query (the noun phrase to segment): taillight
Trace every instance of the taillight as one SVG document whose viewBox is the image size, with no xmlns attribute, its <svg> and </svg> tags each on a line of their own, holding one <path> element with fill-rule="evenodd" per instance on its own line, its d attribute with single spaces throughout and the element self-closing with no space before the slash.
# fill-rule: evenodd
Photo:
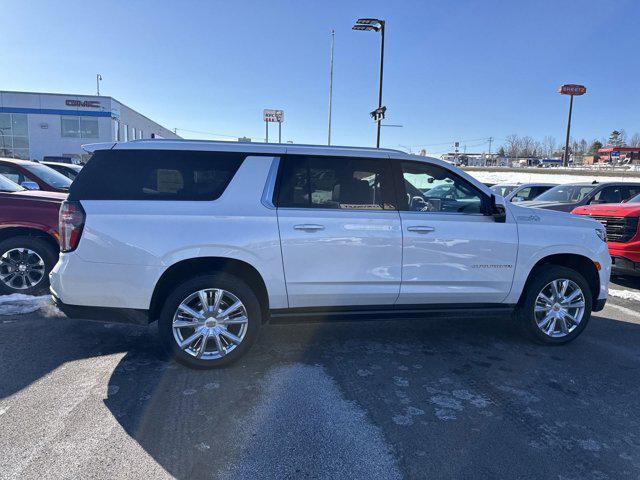
<svg viewBox="0 0 640 480">
<path fill-rule="evenodd" d="M 85 219 L 85 213 L 80 203 L 73 201 L 64 201 L 60 207 L 59 218 L 59 229 L 61 252 L 69 252 L 74 250 L 78 245 L 84 225 Z"/>
</svg>

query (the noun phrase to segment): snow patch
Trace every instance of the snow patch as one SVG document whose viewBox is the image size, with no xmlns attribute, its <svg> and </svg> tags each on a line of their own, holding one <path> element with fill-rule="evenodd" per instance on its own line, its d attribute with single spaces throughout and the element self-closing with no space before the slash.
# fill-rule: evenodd
<svg viewBox="0 0 640 480">
<path fill-rule="evenodd" d="M 44 307 L 49 307 L 53 305 L 49 295 L 41 296 L 32 296 L 21 294 L 0 295 L 0 315 L 17 315 L 31 313 L 36 311 Z"/>
<path fill-rule="evenodd" d="M 610 287 L 609 291 L 609 295 L 613 297 L 622 298 L 620 299 L 639 301 L 640 303 L 640 291 L 636 291 L 616 289 L 611 289 Z"/>
</svg>

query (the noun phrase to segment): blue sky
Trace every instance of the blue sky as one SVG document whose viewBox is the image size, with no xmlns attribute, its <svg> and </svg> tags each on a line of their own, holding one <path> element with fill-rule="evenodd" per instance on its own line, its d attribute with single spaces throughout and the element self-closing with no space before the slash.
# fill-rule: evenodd
<svg viewBox="0 0 640 480">
<path fill-rule="evenodd" d="M 96 72 L 103 75 L 101 90 L 159 122 L 186 137 L 217 138 L 184 131 L 190 130 L 263 139 L 262 108 L 284 108 L 283 139 L 303 143 L 326 143 L 330 30 L 336 29 L 334 89 L 333 144 L 372 146 L 375 141 L 375 128 L 367 113 L 377 106 L 379 34 L 350 30 L 357 17 L 377 17 L 387 19 L 385 60 L 384 103 L 388 108 L 387 121 L 404 127 L 383 129 L 382 144 L 387 147 L 426 145 L 426 151 L 437 154 L 449 149 L 447 143 L 458 139 L 471 150 L 487 150 L 482 139 L 494 136 L 494 150 L 511 132 L 540 138 L 550 134 L 563 141 L 569 100 L 555 92 L 561 83 L 583 83 L 589 92 L 574 102 L 573 137 L 591 139 L 606 136 L 611 130 L 623 128 L 630 134 L 640 131 L 640 28 L 640 2 L 635 0 L 559 1 L 291 1 L 47 1 L 0 0 L 3 12 L 0 89 L 94 94 Z"/>
</svg>

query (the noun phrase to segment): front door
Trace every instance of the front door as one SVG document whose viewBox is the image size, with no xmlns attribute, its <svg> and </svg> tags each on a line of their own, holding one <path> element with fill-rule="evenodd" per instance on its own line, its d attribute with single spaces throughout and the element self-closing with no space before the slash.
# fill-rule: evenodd
<svg viewBox="0 0 640 480">
<path fill-rule="evenodd" d="M 411 304 L 443 303 L 448 304 L 499 303 L 507 296 L 511 288 L 517 255 L 518 239 L 517 226 L 509 214 L 505 223 L 496 223 L 493 217 L 484 214 L 488 197 L 470 182 L 443 166 L 425 162 L 404 161 L 399 163 L 398 188 L 404 189 L 400 214 L 403 232 L 403 266 L 401 290 L 398 304 Z"/>
<path fill-rule="evenodd" d="M 316 157 L 292 155 L 284 158 L 280 170 L 276 201 L 284 270 L 290 307 L 334 307 L 360 305 L 392 305 L 398 297 L 401 277 L 402 238 L 399 213 L 396 208 L 394 186 L 388 159 L 378 159 L 339 157 Z"/>
</svg>

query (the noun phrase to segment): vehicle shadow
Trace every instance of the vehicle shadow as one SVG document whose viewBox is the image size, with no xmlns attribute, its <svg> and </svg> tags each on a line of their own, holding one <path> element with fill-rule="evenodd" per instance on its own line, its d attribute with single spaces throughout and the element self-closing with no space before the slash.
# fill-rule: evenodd
<svg viewBox="0 0 640 480">
<path fill-rule="evenodd" d="M 480 319 L 267 325 L 254 348 L 236 364 L 219 370 L 197 371 L 158 359 L 153 329 L 137 341 L 112 374 L 105 403 L 128 434 L 168 472 L 176 478 L 334 478 L 348 475 L 353 478 L 445 477 L 502 478 L 547 478 L 571 471 L 574 478 L 630 478 L 640 463 L 640 421 L 637 413 L 640 326 L 595 315 L 581 339 L 560 348 L 536 345 L 521 337 L 510 319 Z"/>
<path fill-rule="evenodd" d="M 135 348 L 134 337 L 148 329 L 141 327 L 119 326 L 97 322 L 80 321 L 68 319 L 61 313 L 46 312 L 46 318 L 42 316 L 43 311 L 11 317 L 0 317 L 1 336 L 0 341 L 1 358 L 0 365 L 0 399 L 10 396 L 35 382 L 66 363 L 78 360 L 125 352 Z M 136 334 L 132 336 L 130 329 L 135 330 Z"/>
</svg>

